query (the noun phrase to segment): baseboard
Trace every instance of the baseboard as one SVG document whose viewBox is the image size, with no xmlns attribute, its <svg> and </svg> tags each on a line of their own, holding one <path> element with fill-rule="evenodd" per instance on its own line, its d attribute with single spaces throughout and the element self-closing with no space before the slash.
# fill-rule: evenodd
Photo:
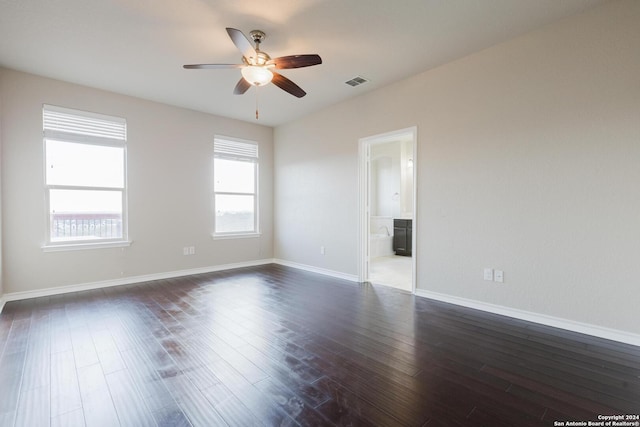
<svg viewBox="0 0 640 427">
<path fill-rule="evenodd" d="M 352 275 L 327 269 L 312 266 L 284 260 L 278 259 L 274 259 L 273 263 L 285 266 L 303 270 L 336 278 L 349 281 L 355 282 L 359 281 L 357 275 Z"/>
<path fill-rule="evenodd" d="M 212 272 L 269 264 L 273 263 L 349 281 L 358 282 L 358 276 L 279 259 L 264 259 L 260 260 L 190 269 L 134 276 L 124 278 L 29 291 L 8 293 L 0 296 L 0 314 L 2 312 L 6 302 L 39 297 L 118 286 Z M 419 296 L 505 316 L 602 338 L 633 345 L 640 346 L 640 335 L 628 332 L 541 314 L 454 296 L 418 289 L 414 293 Z"/>
<path fill-rule="evenodd" d="M 274 262 L 273 259 L 264 259 L 262 260 L 250 261 L 191 269 L 134 276 L 124 278 L 72 285 L 29 291 L 8 293 L 0 299 L 0 314 L 5 302 L 67 293 L 125 285 L 157 280 L 167 279 L 191 275 L 207 273 L 226 270 L 270 264 Z"/>
<path fill-rule="evenodd" d="M 417 289 L 415 294 L 418 296 L 458 305 L 531 322 L 606 339 L 633 345 L 640 346 L 640 335 L 628 332 L 570 320 L 507 307 L 459 297 L 423 290 Z"/>
</svg>

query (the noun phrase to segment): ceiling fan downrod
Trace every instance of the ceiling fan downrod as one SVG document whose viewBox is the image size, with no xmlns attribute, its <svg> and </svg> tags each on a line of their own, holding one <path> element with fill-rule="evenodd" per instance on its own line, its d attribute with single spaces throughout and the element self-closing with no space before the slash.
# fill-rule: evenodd
<svg viewBox="0 0 640 427">
<path fill-rule="evenodd" d="M 256 46 L 255 49 L 259 51 L 259 46 L 266 37 L 266 35 L 263 31 L 259 30 L 252 30 L 249 34 Z"/>
</svg>

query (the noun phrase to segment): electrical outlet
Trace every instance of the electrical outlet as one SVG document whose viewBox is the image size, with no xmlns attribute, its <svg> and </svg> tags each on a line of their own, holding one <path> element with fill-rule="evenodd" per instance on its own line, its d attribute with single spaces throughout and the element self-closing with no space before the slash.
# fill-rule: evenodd
<svg viewBox="0 0 640 427">
<path fill-rule="evenodd" d="M 196 247 L 192 246 L 190 247 L 189 248 L 189 255 L 194 255 L 195 253 L 195 248 Z"/>
<path fill-rule="evenodd" d="M 183 255 L 189 255 L 189 248 L 187 247 L 183 247 Z"/>
<path fill-rule="evenodd" d="M 495 270 L 494 273 L 494 281 L 496 282 L 503 283 L 504 281 L 504 272 L 501 270 Z"/>
<path fill-rule="evenodd" d="M 320 253 L 321 255 L 325 255 L 325 248 L 326 247 L 322 246 L 320 248 Z"/>
<path fill-rule="evenodd" d="M 492 268 L 484 268 L 484 276 L 483 276 L 485 281 L 493 281 L 494 277 L 494 272 Z"/>
</svg>

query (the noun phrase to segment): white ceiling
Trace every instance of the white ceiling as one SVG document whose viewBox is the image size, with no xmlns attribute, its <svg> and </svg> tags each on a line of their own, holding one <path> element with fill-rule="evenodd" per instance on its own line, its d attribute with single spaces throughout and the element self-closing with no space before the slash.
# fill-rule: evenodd
<svg viewBox="0 0 640 427">
<path fill-rule="evenodd" d="M 260 124 L 276 126 L 344 100 L 475 52 L 594 6 L 606 0 L 129 0 L 0 0 L 0 66 L 255 123 L 256 87 L 239 97 L 231 93 L 240 76 L 240 70 L 184 70 L 181 65 L 191 63 L 238 63 L 241 56 L 227 35 L 224 27 L 235 27 L 247 34 L 253 29 L 261 29 L 268 35 L 260 48 L 274 57 L 315 52 L 323 58 L 323 65 L 281 72 L 307 91 L 307 97 L 298 99 L 272 85 L 259 89 Z M 355 89 L 343 83 L 358 74 L 372 81 Z"/>
</svg>

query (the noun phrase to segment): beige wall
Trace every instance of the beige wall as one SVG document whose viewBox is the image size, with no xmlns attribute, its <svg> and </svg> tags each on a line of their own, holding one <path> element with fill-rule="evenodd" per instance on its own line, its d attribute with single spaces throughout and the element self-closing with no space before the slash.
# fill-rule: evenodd
<svg viewBox="0 0 640 427">
<path fill-rule="evenodd" d="M 219 117 L 8 70 L 0 70 L 2 77 L 0 88 L 2 115 L 2 205 L 4 264 L 4 292 L 9 293 L 198 268 L 272 258 L 273 128 Z M 127 118 L 128 131 L 128 162 L 129 236 L 133 243 L 130 247 L 44 253 L 41 248 L 45 238 L 43 175 L 42 109 L 43 103 Z M 260 148 L 260 208 L 262 237 L 233 240 L 212 240 L 210 180 L 213 140 L 215 133 L 257 141 Z M 183 246 L 196 246 L 196 255 L 183 256 Z"/>
<path fill-rule="evenodd" d="M 444 294 L 639 334 L 638 312 L 640 265 L 640 190 L 640 1 L 613 2 L 449 64 L 345 102 L 275 129 L 275 257 L 285 260 L 357 275 L 358 231 L 358 138 L 418 126 L 418 204 L 417 208 L 418 288 Z M 484 266 L 504 270 L 505 284 L 482 281 Z M 326 256 L 319 255 L 319 246 L 326 246 Z"/>
</svg>

